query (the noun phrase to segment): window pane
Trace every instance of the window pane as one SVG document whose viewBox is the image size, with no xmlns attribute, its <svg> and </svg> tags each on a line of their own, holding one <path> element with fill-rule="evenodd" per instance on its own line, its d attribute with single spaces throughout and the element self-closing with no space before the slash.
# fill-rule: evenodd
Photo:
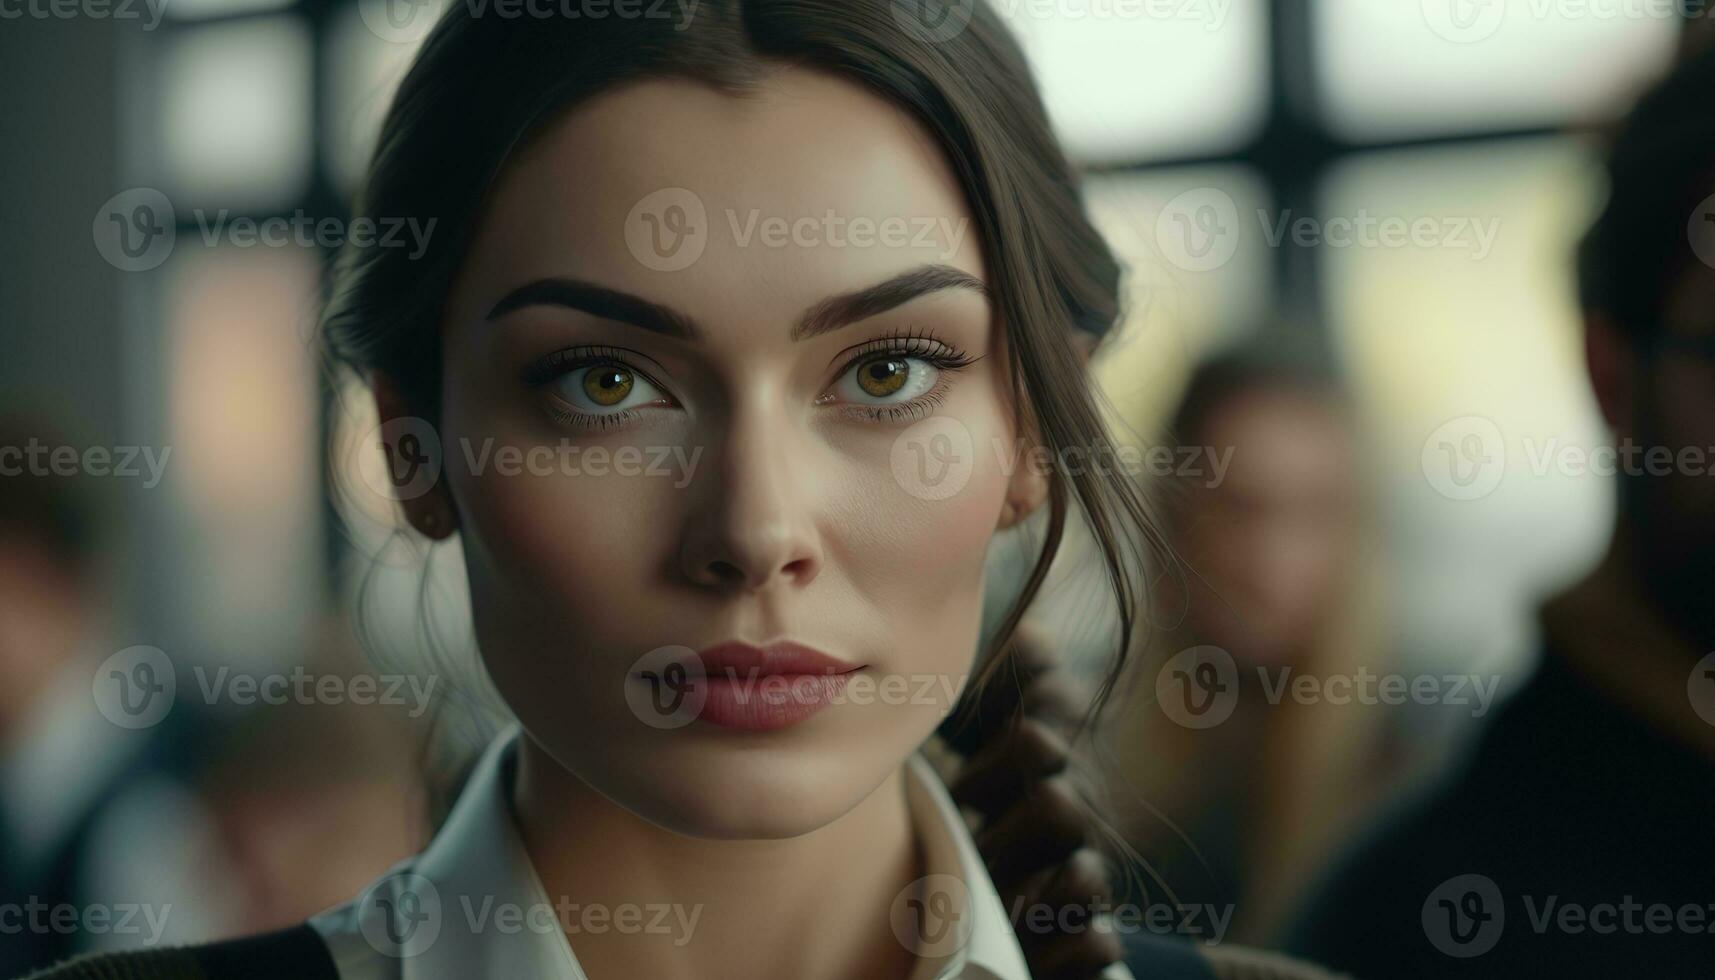
<svg viewBox="0 0 1715 980">
<path fill-rule="evenodd" d="M 1126 317 L 1096 366 L 1107 396 L 1126 422 L 1151 437 L 1190 369 L 1207 348 L 1253 325 L 1269 304 L 1272 262 L 1262 224 L 1250 218 L 1268 207 L 1266 188 L 1252 171 L 1241 167 L 1214 167 L 1089 179 L 1085 188 L 1091 216 L 1126 268 Z"/>
<path fill-rule="evenodd" d="M 175 205 L 258 211 L 291 204 L 306 185 L 310 169 L 310 43 L 307 31 L 297 17 L 272 17 L 260 20 L 217 24 L 185 30 L 174 37 L 166 54 L 162 88 L 166 179 Z"/>
<path fill-rule="evenodd" d="M 325 162 L 337 187 L 349 194 L 355 191 L 372 153 L 384 114 L 422 39 L 409 34 L 399 41 L 385 39 L 370 27 L 355 4 L 345 7 L 334 19 L 327 58 L 327 102 L 323 124 Z"/>
<path fill-rule="evenodd" d="M 1266 106 L 1267 26 L 1264 4 L 1229 4 L 1176 0 L 1012 0 L 997 4 L 1021 40 L 1037 74 L 1050 115 L 1071 157 L 1085 163 L 1120 162 L 1220 151 L 1240 143 L 1257 129 Z"/>
<path fill-rule="evenodd" d="M 1519 125 L 1554 124 L 1620 104 L 1671 58 L 1677 34 L 1676 0 L 1339 0 L 1323 0 L 1313 5 L 1320 65 L 1319 89 L 1335 128 L 1356 139 Z"/>
<path fill-rule="evenodd" d="M 262 657 L 301 655 L 302 632 L 311 620 L 321 581 L 321 482 L 316 367 L 308 336 L 316 295 L 317 260 L 314 251 L 300 247 L 179 248 L 167 265 L 166 313 L 168 348 L 167 402 L 177 529 L 170 539 L 185 545 L 170 561 L 177 562 L 179 614 L 201 649 Z"/>
<path fill-rule="evenodd" d="M 1578 573 L 1605 541 L 1613 492 L 1609 481 L 1532 465 L 1550 447 L 1599 447 L 1606 437 L 1584 375 L 1571 266 L 1573 247 L 1597 200 L 1598 172 L 1587 145 L 1564 140 L 1533 140 L 1490 147 L 1365 156 L 1333 172 L 1324 187 L 1324 215 L 1427 222 L 1416 241 L 1388 243 L 1378 230 L 1352 247 L 1326 248 L 1324 265 L 1333 336 L 1351 374 L 1361 417 L 1373 436 L 1389 508 L 1390 549 L 1413 619 L 1403 624 L 1407 646 L 1471 659 L 1516 652 L 1527 624 L 1521 613 L 1561 578 Z"/>
</svg>

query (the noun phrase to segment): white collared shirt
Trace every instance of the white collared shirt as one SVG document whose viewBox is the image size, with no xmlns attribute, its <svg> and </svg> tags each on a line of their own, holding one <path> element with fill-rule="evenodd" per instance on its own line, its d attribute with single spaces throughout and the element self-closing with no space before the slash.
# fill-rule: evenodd
<svg viewBox="0 0 1715 980">
<path fill-rule="evenodd" d="M 515 726 L 494 741 L 484 753 L 444 825 L 424 852 L 393 867 L 352 901 L 311 918 L 309 923 L 325 938 L 342 980 L 586 980 L 550 899 L 531 864 L 511 817 L 506 761 L 520 735 Z M 957 926 L 957 939 L 929 944 L 932 951 L 946 950 L 938 959 L 921 959 L 911 980 L 1030 980 L 1026 963 L 1003 906 L 957 808 L 926 759 L 914 754 L 906 765 L 906 797 L 924 852 L 928 882 L 956 882 L 916 910 L 918 920 L 929 905 Z M 652 926 L 689 931 L 685 918 L 663 910 L 640 910 L 637 926 L 659 914 Z M 1129 980 L 1130 974 L 1117 964 L 1104 976 L 1112 980 Z M 526 909 L 522 919 L 501 920 L 499 909 Z"/>
</svg>

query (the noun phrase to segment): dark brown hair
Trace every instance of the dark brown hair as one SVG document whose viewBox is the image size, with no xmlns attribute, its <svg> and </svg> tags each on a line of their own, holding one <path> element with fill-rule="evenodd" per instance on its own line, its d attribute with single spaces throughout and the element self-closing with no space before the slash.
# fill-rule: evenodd
<svg viewBox="0 0 1715 980">
<path fill-rule="evenodd" d="M 429 35 L 390 107 L 358 209 L 360 218 L 437 218 L 436 234 L 416 260 L 397 249 L 349 249 L 339 259 L 322 328 L 326 347 L 335 360 L 362 373 L 381 372 L 399 388 L 417 416 L 436 419 L 442 363 L 439 330 L 445 297 L 490 190 L 509 158 L 558 114 L 599 93 L 645 78 L 684 78 L 740 96 L 781 63 L 811 67 L 854 82 L 912 113 L 939 142 L 974 212 L 991 275 L 990 294 L 1009 337 L 1011 378 L 1023 397 L 1024 424 L 1051 450 L 1110 448 L 1079 344 L 1107 333 L 1119 318 L 1120 267 L 1084 212 L 1074 173 L 1054 138 L 1022 51 L 998 16 L 985 3 L 946 3 L 940 33 L 909 16 L 926 5 L 876 0 L 702 0 L 684 20 L 612 15 L 600 19 L 500 15 L 455 2 Z M 1003 649 L 1057 552 L 1074 500 L 1093 530 L 1121 610 L 1120 650 L 1089 710 L 1093 718 L 1120 673 L 1141 607 L 1143 551 L 1155 541 L 1140 493 L 1124 475 L 1053 472 L 1044 541 L 1021 598 L 996 630 L 971 690 L 978 692 L 1004 660 L 992 652 Z"/>
<path fill-rule="evenodd" d="M 1607 313 L 1634 339 L 1650 340 L 1660 333 L 1663 304 L 1672 284 L 1698 261 L 1686 228 L 1702 200 L 1715 193 L 1715 116 L 1708 104 L 1715 87 L 1715 49 L 1714 45 L 1690 54 L 1666 76 L 1645 92 L 1612 133 L 1604 163 L 1609 196 L 1578 247 L 1577 264 L 1580 305 L 1587 311 Z"/>
</svg>

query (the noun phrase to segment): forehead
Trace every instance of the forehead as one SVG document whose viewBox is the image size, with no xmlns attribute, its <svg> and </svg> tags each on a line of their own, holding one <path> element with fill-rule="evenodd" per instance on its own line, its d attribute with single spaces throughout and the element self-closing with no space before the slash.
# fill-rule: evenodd
<svg viewBox="0 0 1715 980">
<path fill-rule="evenodd" d="M 1346 426 L 1333 408 L 1313 395 L 1287 389 L 1264 387 L 1234 396 L 1212 413 L 1205 427 L 1205 441 L 1218 452 L 1230 446 L 1234 450 L 1228 482 L 1241 489 L 1279 492 L 1288 487 L 1337 485 L 1349 480 L 1350 437 Z"/>
<path fill-rule="evenodd" d="M 498 183 L 467 261 L 467 278 L 490 302 L 509 286 L 540 277 L 573 276 L 679 308 L 714 326 L 724 321 L 777 325 L 829 295 L 869 285 L 928 262 L 955 266 L 983 278 L 980 248 L 962 192 L 936 142 L 911 115 L 855 84 L 806 69 L 782 68 L 742 94 L 725 93 L 689 80 L 654 80 L 626 85 L 586 102 L 547 126 L 510 164 Z"/>
</svg>

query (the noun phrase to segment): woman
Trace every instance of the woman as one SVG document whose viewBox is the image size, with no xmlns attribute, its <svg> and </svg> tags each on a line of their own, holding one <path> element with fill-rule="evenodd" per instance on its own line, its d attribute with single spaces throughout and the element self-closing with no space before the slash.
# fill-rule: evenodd
<svg viewBox="0 0 1715 980">
<path fill-rule="evenodd" d="M 1137 709 L 1113 712 L 1116 753 L 1138 802 L 1120 821 L 1163 887 L 1183 902 L 1235 909 L 1231 929 L 1244 942 L 1270 935 L 1309 873 L 1404 764 L 1383 713 L 1339 698 L 1307 704 L 1279 694 L 1290 680 L 1388 672 L 1386 652 L 1378 653 L 1380 582 L 1361 482 L 1361 446 L 1354 418 L 1327 355 L 1287 334 L 1219 353 L 1200 365 L 1189 380 L 1170 425 L 1178 442 L 1223 462 L 1221 472 L 1187 475 L 1162 488 L 1163 529 L 1189 574 L 1154 591 L 1161 621 L 1174 627 L 1156 638 L 1155 661 L 1134 663 L 1145 679 Z M 1214 663 L 1233 680 L 1233 701 L 1212 714 L 1188 715 L 1177 674 L 1198 651 L 1211 651 Z"/>
<path fill-rule="evenodd" d="M 482 666 L 517 723 L 487 748 L 430 848 L 301 931 L 198 956 L 202 972 L 257 975 L 264 962 L 353 977 L 1024 977 L 1033 926 L 1014 925 L 986 868 L 963 819 L 919 749 L 961 698 L 1008 666 L 999 656 L 1052 557 L 1074 501 L 1097 532 L 1126 620 L 1138 604 L 1135 552 L 1150 532 L 1129 484 L 1024 465 L 1018 450 L 1105 444 L 1075 333 L 1102 334 L 1117 320 L 1117 266 L 1088 223 L 1016 43 L 986 6 L 801 1 L 615 6 L 606 15 L 455 4 L 425 43 L 385 122 L 360 213 L 436 219 L 427 251 L 355 247 L 342 258 L 324 328 L 330 351 L 372 382 L 409 524 L 433 541 L 459 536 Z M 1029 581 L 981 656 L 976 656 L 988 544 L 1042 509 L 1046 535 Z"/>
</svg>

